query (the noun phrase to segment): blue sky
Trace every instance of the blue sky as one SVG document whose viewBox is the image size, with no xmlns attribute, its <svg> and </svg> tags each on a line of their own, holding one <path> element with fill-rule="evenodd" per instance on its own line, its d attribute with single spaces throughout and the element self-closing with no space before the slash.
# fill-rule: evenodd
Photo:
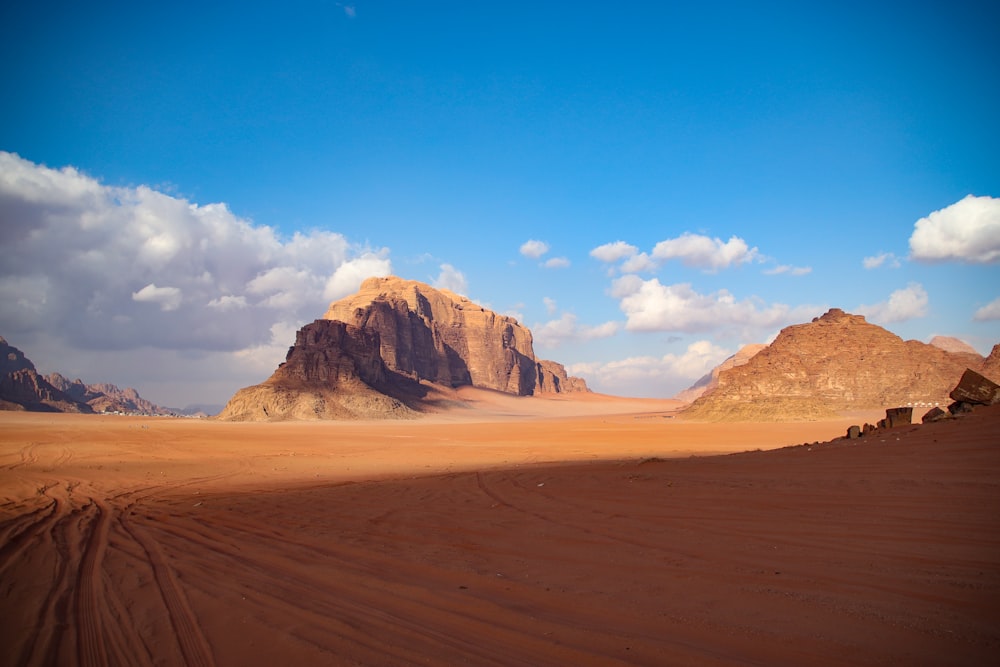
<svg viewBox="0 0 1000 667">
<path fill-rule="evenodd" d="M 297 327 L 322 315 L 327 301 L 351 292 L 365 275 L 389 273 L 454 289 L 500 312 L 514 314 L 535 332 L 536 353 L 564 363 L 602 392 L 631 395 L 671 396 L 745 343 L 769 341 L 783 326 L 809 320 L 833 306 L 860 313 L 905 338 L 957 335 L 985 354 L 1000 338 L 1000 45 L 994 34 L 1000 15 L 996 3 L 766 3 L 467 3 L 289 1 L 281 3 L 9 3 L 1 9 L 0 76 L 0 228 L 5 248 L 0 264 L 0 333 L 46 370 L 133 386 L 160 403 L 224 402 L 237 387 L 263 380 L 283 357 Z"/>
</svg>

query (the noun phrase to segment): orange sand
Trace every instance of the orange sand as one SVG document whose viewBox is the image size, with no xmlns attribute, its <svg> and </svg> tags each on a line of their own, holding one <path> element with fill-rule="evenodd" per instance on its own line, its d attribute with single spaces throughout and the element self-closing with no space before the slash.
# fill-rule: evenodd
<svg viewBox="0 0 1000 667">
<path fill-rule="evenodd" d="M 821 664 L 993 664 L 1000 648 L 1000 405 L 953 422 L 902 428 L 864 440 L 717 456 L 690 456 L 779 447 L 839 437 L 850 423 L 876 420 L 875 414 L 842 421 L 787 424 L 693 424 L 671 417 L 672 402 L 613 399 L 516 399 L 483 392 L 463 394 L 464 406 L 414 422 L 235 424 L 199 420 L 0 413 L 0 655 L 4 664 L 390 665 Z"/>
</svg>

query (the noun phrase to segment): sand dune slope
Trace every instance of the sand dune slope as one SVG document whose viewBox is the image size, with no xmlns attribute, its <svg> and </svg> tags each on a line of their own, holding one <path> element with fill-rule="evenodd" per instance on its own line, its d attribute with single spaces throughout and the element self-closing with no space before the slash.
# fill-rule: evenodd
<svg viewBox="0 0 1000 667">
<path fill-rule="evenodd" d="M 383 665 L 846 664 L 990 665 L 1000 650 L 1000 414 L 997 405 L 954 422 L 904 428 L 872 439 L 717 456 L 666 458 L 688 437 L 688 450 L 734 447 L 734 434 L 754 443 L 754 426 L 686 425 L 637 416 L 392 425 L 244 425 L 65 417 L 7 417 L 0 424 L 0 654 L 3 664 L 254 665 L 287 664 Z M 806 426 L 766 425 L 762 433 L 780 440 L 801 437 Z M 532 463 L 554 456 L 579 460 L 574 464 Z M 813 424 L 816 433 L 843 425 Z"/>
</svg>

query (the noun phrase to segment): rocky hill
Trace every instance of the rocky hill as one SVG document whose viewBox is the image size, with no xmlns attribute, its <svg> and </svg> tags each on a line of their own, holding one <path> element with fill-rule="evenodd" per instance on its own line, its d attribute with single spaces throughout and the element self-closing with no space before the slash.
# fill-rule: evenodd
<svg viewBox="0 0 1000 667">
<path fill-rule="evenodd" d="M 683 413 L 686 418 L 710 420 L 755 420 L 766 421 L 826 418 L 845 411 L 878 409 L 919 403 L 948 405 L 950 392 L 966 368 L 983 369 L 985 359 L 973 352 L 950 352 L 934 345 L 904 340 L 879 326 L 868 323 L 863 316 L 848 314 L 839 309 L 832 309 L 811 322 L 784 328 L 773 343 L 753 356 L 746 364 L 720 372 L 717 387 L 697 400 Z"/>
<path fill-rule="evenodd" d="M 588 391 L 584 380 L 568 376 L 562 364 L 535 358 L 530 331 L 511 317 L 499 315 L 447 290 L 439 290 L 419 282 L 392 277 L 367 279 L 356 294 L 331 304 L 323 319 L 302 327 L 284 362 L 265 383 L 239 390 L 218 417 L 232 420 L 295 419 L 406 418 L 426 407 L 425 399 L 432 386 L 451 388 L 468 385 L 523 396 L 540 394 Z"/>
</svg>

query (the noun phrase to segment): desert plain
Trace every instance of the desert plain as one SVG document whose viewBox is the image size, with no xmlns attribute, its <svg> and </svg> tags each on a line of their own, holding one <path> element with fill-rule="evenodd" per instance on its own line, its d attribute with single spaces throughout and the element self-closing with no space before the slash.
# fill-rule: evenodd
<svg viewBox="0 0 1000 667">
<path fill-rule="evenodd" d="M 856 414 L 838 420 L 782 423 L 693 423 L 674 416 L 678 403 L 596 396 L 519 398 L 466 388 L 446 410 L 414 421 L 230 423 L 211 420 L 0 412 L 0 661 L 6 665 L 734 665 L 988 665 L 1000 657 L 1000 404 L 951 421 L 884 430 L 861 440 L 839 439 L 849 425 L 878 420 L 880 414 Z"/>
</svg>

